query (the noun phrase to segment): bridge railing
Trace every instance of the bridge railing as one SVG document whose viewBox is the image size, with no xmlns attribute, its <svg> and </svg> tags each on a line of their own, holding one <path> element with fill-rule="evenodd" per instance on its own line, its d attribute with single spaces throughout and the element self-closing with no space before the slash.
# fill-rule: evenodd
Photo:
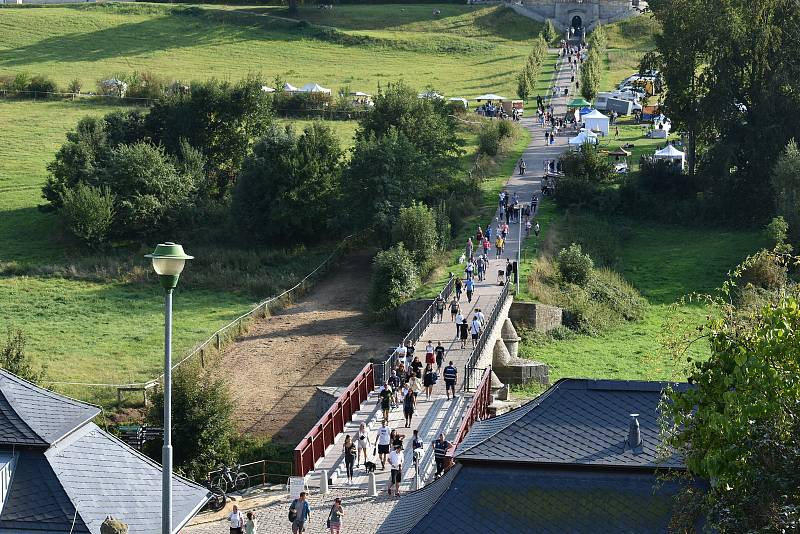
<svg viewBox="0 0 800 534">
<path fill-rule="evenodd" d="M 480 380 L 476 388 L 469 407 L 462 419 L 451 446 L 448 450 L 447 457 L 451 460 L 447 463 L 451 465 L 456 449 L 466 436 L 475 422 L 489 418 L 489 407 L 492 401 L 491 388 L 491 379 L 492 371 L 491 366 L 484 369 Z"/>
<path fill-rule="evenodd" d="M 313 469 L 316 462 L 325 455 L 326 448 L 333 444 L 336 438 L 344 429 L 345 425 L 351 421 L 353 414 L 360 410 L 361 405 L 375 388 L 373 365 L 368 362 L 346 389 L 300 442 L 294 450 L 294 475 L 299 476 L 304 476 Z"/>
<path fill-rule="evenodd" d="M 402 341 L 403 347 L 409 342 L 416 343 L 430 324 L 432 323 L 436 316 L 435 305 L 436 299 L 441 296 L 445 302 L 446 307 L 454 288 L 455 276 L 450 277 L 442 290 L 432 302 Z M 391 370 L 397 367 L 398 359 L 398 354 L 396 349 L 380 364 L 375 364 L 375 385 L 382 385 L 389 375 Z"/>
<path fill-rule="evenodd" d="M 467 391 L 471 390 L 475 379 L 474 374 L 476 370 L 476 366 L 484 350 L 501 312 L 505 305 L 510 293 L 510 285 L 507 280 L 502 291 L 485 325 L 476 345 L 471 352 L 469 359 L 464 368 L 464 389 Z"/>
</svg>

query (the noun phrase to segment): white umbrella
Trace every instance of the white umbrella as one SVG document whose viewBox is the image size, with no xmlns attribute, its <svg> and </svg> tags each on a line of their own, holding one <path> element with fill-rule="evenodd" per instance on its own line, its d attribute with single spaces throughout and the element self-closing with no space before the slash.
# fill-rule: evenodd
<svg viewBox="0 0 800 534">
<path fill-rule="evenodd" d="M 300 92 L 313 93 L 317 93 L 330 94 L 331 90 L 323 87 L 315 83 L 308 83 L 303 86 L 300 90 Z"/>
<path fill-rule="evenodd" d="M 485 100 L 492 101 L 503 101 L 508 100 L 507 98 L 494 94 L 486 94 L 480 96 L 475 99 L 477 101 Z"/>
</svg>

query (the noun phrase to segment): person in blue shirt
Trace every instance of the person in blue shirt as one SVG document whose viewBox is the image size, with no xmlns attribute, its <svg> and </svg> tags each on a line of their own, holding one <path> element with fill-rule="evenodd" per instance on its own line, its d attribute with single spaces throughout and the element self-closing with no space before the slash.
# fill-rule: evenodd
<svg viewBox="0 0 800 534">
<path fill-rule="evenodd" d="M 298 499 L 295 499 L 292 503 L 290 509 L 296 511 L 296 516 L 292 524 L 292 534 L 299 534 L 306 531 L 306 524 L 311 518 L 311 509 L 306 499 L 306 492 L 301 492 Z"/>
<path fill-rule="evenodd" d="M 474 290 L 474 282 L 471 278 L 467 278 L 465 282 L 466 295 L 467 295 L 468 302 L 471 302 L 471 300 Z"/>
</svg>

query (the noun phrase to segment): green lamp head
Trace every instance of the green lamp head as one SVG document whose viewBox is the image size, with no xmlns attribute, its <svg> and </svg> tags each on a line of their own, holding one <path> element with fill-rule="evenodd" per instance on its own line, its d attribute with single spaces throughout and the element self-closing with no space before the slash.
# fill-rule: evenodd
<svg viewBox="0 0 800 534">
<path fill-rule="evenodd" d="M 163 287 L 167 290 L 171 290 L 176 287 L 179 277 L 185 266 L 185 261 L 193 259 L 193 256 L 185 254 L 182 245 L 170 242 L 166 242 L 156 246 L 154 252 L 145 256 L 151 259 L 154 270 L 158 275 Z"/>
</svg>

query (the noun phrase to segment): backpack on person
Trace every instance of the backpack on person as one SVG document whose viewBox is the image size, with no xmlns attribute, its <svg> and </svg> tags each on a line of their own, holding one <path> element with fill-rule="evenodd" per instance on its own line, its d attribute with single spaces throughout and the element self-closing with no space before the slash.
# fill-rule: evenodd
<svg viewBox="0 0 800 534">
<path fill-rule="evenodd" d="M 294 500 L 293 500 L 290 506 L 288 513 L 288 517 L 289 521 L 293 523 L 297 518 L 297 512 L 296 507 L 297 499 L 296 499 Z"/>
</svg>

